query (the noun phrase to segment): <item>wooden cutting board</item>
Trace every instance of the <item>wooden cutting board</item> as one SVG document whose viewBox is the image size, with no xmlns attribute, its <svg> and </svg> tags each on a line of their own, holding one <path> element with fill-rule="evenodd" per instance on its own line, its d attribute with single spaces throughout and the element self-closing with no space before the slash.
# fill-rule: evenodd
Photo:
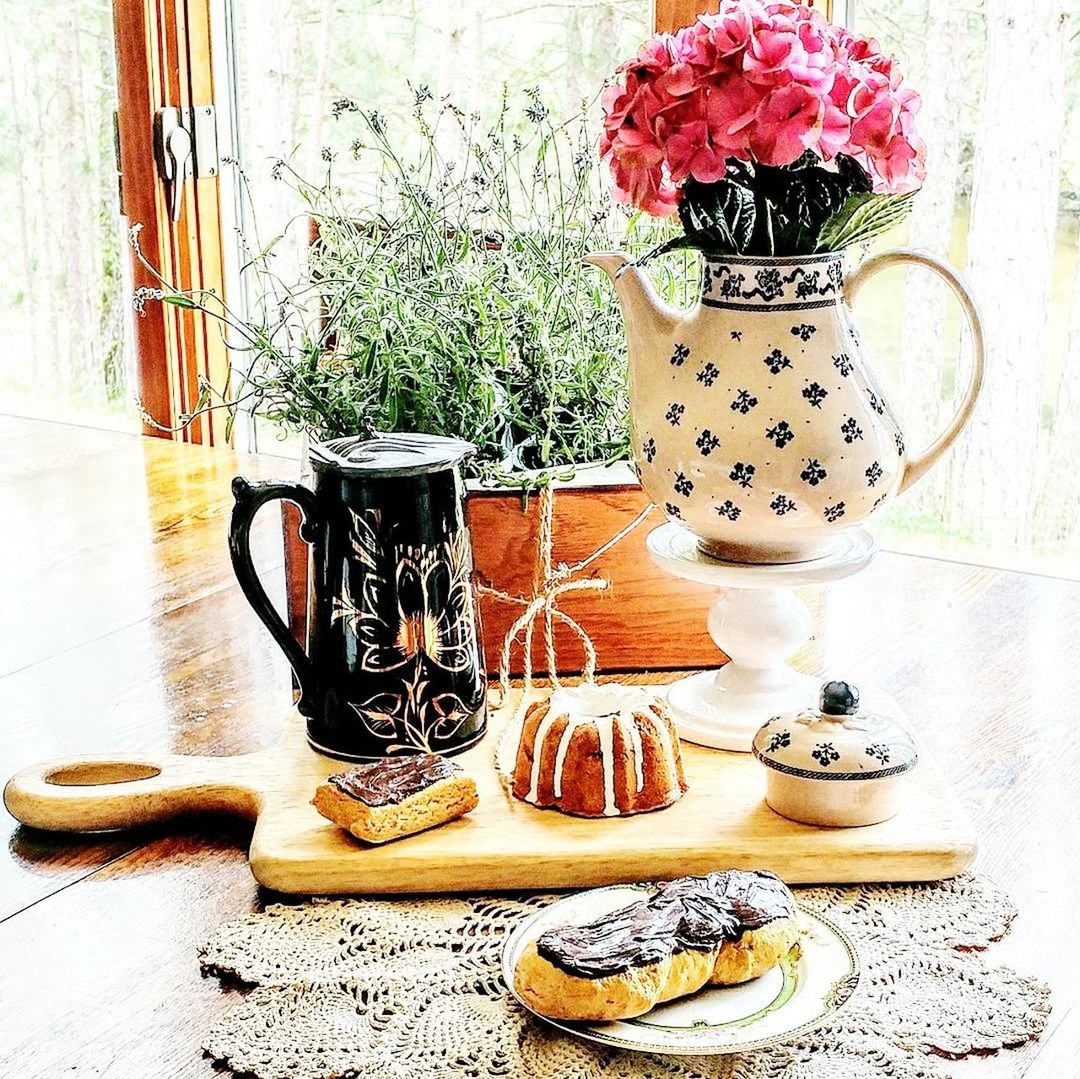
<svg viewBox="0 0 1080 1079">
<path fill-rule="evenodd" d="M 957 875 L 969 866 L 977 849 L 974 829 L 958 799 L 935 768 L 924 760 L 911 775 L 905 808 L 893 820 L 864 828 L 825 829 L 793 823 L 773 813 L 763 802 L 764 770 L 752 757 L 682 744 L 688 791 L 678 803 L 662 811 L 617 819 L 589 820 L 533 808 L 506 794 L 494 767 L 495 749 L 511 714 L 506 707 L 493 713 L 487 739 L 456 759 L 477 780 L 481 804 L 464 819 L 378 847 L 367 847 L 321 817 L 309 803 L 316 787 L 327 775 L 348 766 L 315 754 L 306 743 L 300 718 L 292 712 L 279 745 L 258 753 L 231 757 L 89 758 L 48 762 L 17 774 L 4 791 L 5 804 L 14 817 L 30 827 L 76 832 L 133 827 L 202 811 L 231 812 L 255 821 L 249 856 L 253 876 L 268 888 L 299 894 L 476 892 L 485 890 L 564 888 L 666 878 L 730 867 L 769 868 L 791 883 L 930 880 Z"/>
</svg>

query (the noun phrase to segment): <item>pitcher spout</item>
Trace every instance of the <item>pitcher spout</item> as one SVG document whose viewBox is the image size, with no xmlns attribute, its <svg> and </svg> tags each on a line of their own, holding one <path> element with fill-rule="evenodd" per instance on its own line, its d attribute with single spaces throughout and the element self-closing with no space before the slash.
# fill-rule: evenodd
<svg viewBox="0 0 1080 1079">
<path fill-rule="evenodd" d="M 680 314 L 660 298 L 647 274 L 624 252 L 595 252 L 585 256 L 583 261 L 604 271 L 613 283 L 626 329 L 630 362 L 632 366 L 652 354 L 653 350 L 669 338 L 680 320 Z"/>
</svg>

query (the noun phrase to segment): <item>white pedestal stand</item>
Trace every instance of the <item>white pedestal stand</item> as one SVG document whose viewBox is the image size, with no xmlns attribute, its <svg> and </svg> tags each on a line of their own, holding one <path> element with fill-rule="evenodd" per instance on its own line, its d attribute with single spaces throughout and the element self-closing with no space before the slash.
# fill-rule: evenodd
<svg viewBox="0 0 1080 1079">
<path fill-rule="evenodd" d="M 718 669 L 698 673 L 669 686 L 668 697 L 681 738 L 706 747 L 747 752 L 754 734 L 765 721 L 782 711 L 815 705 L 822 679 L 796 672 L 786 661 L 810 636 L 812 625 L 809 610 L 792 589 L 802 586 L 821 584 L 857 573 L 870 562 L 877 550 L 876 540 L 865 530 L 854 529 L 844 534 L 835 552 L 813 561 L 783 564 L 750 564 L 718 561 L 698 551 L 696 538 L 683 527 L 669 522 L 650 533 L 646 544 L 655 563 L 675 576 L 717 587 L 721 590 L 708 615 L 709 636 L 732 661 Z"/>
</svg>

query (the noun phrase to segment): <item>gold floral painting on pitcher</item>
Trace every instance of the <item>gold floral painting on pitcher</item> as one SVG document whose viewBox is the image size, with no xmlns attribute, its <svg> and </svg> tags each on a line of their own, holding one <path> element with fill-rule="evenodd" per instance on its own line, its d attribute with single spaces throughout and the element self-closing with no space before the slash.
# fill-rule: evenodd
<svg viewBox="0 0 1080 1079">
<path fill-rule="evenodd" d="M 351 509 L 353 565 L 345 568 L 341 595 L 334 599 L 332 621 L 341 623 L 355 648 L 355 670 L 371 677 L 373 691 L 365 700 L 349 703 L 369 734 L 386 742 L 387 753 L 403 750 L 439 751 L 482 706 L 485 687 L 478 651 L 470 542 L 464 527 L 434 546 L 396 543 L 377 508 L 358 513 Z"/>
</svg>

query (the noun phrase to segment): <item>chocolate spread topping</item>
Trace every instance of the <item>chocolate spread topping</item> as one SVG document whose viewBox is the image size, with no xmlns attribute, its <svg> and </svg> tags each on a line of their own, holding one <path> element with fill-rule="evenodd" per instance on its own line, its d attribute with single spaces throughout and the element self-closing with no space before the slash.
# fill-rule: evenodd
<svg viewBox="0 0 1080 1079">
<path fill-rule="evenodd" d="M 399 804 L 436 783 L 461 771 L 459 766 L 439 755 L 427 753 L 415 755 L 387 758 L 330 776 L 328 782 L 346 795 L 373 807 Z"/>
<path fill-rule="evenodd" d="M 757 929 L 774 920 L 794 916 L 794 899 L 785 885 L 772 873 L 731 870 L 694 877 L 684 877 L 660 886 L 655 895 L 580 926 L 560 926 L 544 932 L 536 941 L 539 955 L 572 976 L 598 978 L 619 974 L 629 969 L 649 965 L 686 950 L 713 951 L 726 941 L 738 939 L 744 931 Z"/>
</svg>

